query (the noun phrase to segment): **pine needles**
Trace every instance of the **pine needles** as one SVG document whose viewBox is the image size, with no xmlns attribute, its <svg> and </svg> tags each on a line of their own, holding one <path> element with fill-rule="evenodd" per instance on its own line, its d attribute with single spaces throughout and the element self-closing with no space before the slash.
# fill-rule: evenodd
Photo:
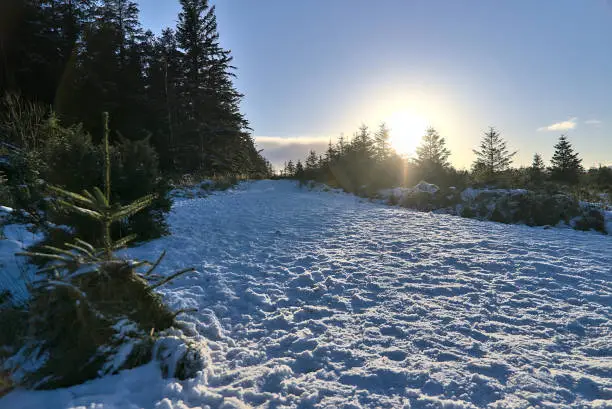
<svg viewBox="0 0 612 409">
<path fill-rule="evenodd" d="M 97 248 L 83 240 L 75 239 L 74 243 L 65 243 L 65 248 L 41 246 L 40 251 L 18 253 L 18 255 L 44 259 L 48 263 L 36 273 L 38 277 L 33 286 L 28 319 L 29 329 L 30 356 L 34 359 L 44 358 L 44 366 L 25 375 L 23 385 L 36 388 L 51 388 L 73 385 L 98 376 L 142 364 L 151 358 L 152 339 L 157 333 L 173 326 L 176 315 L 185 311 L 173 312 L 168 309 L 155 289 L 186 273 L 194 271 L 191 267 L 166 276 L 152 274 L 165 255 L 165 251 L 155 262 L 125 260 L 114 256 L 114 252 L 135 239 L 134 234 L 114 241 L 111 236 L 112 225 L 145 209 L 157 198 L 154 194 L 147 195 L 127 205 L 114 205 L 111 200 L 108 114 L 104 114 L 104 187 L 76 193 L 54 186 L 48 188 L 57 205 L 72 213 L 83 215 L 99 224 L 103 247 Z M 132 353 L 117 362 L 117 350 L 127 343 L 131 343 Z"/>
</svg>

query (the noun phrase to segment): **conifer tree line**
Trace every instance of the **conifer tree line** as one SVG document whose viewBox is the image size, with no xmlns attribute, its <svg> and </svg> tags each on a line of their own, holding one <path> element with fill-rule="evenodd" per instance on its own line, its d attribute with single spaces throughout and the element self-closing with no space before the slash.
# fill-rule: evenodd
<svg viewBox="0 0 612 409">
<path fill-rule="evenodd" d="M 426 130 L 416 151 L 416 157 L 408 159 L 400 157 L 389 144 L 389 129 L 382 123 L 377 131 L 372 132 L 363 124 L 350 141 L 342 137 L 334 144 L 330 141 L 328 149 L 322 156 L 312 149 L 305 160 L 287 161 L 280 172 L 281 176 L 302 179 L 313 179 L 337 185 L 351 191 L 360 191 L 362 187 L 370 185 L 375 188 L 415 184 L 422 180 L 446 186 L 484 185 L 506 187 L 539 187 L 555 185 L 571 186 L 581 183 L 596 187 L 603 191 L 612 191 L 612 167 L 602 166 L 585 171 L 581 159 L 566 135 L 561 135 L 554 147 L 554 153 L 547 167 L 541 154 L 535 153 L 530 167 L 512 168 L 513 159 L 517 152 L 509 148 L 506 141 L 495 127 L 491 127 L 483 134 L 478 148 L 473 150 L 475 159 L 469 171 L 456 170 L 449 162 L 450 152 L 446 145 L 446 140 L 433 126 Z"/>
<path fill-rule="evenodd" d="M 119 142 L 121 136 L 133 140 L 147 138 L 157 152 L 162 171 L 219 173 L 266 174 L 270 166 L 255 147 L 247 119 L 240 111 L 239 106 L 242 96 L 233 85 L 235 74 L 231 53 L 220 45 L 215 9 L 207 0 L 180 0 L 181 9 L 176 27 L 164 29 L 159 36 L 144 29 L 139 20 L 138 3 L 130 0 L 3 0 L 0 4 L 0 95 L 17 94 L 26 100 L 51 107 L 63 125 L 83 124 L 83 128 L 98 142 L 102 133 L 100 117 L 102 112 L 109 112 L 114 130 L 111 143 Z"/>
</svg>

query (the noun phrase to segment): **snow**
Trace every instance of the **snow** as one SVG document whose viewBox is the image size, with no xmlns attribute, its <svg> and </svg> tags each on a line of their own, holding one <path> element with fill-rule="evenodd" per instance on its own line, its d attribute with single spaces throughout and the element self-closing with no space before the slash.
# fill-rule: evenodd
<svg viewBox="0 0 612 409">
<path fill-rule="evenodd" d="M 469 187 L 461 192 L 461 197 L 463 201 L 472 201 L 476 199 L 480 195 L 484 193 L 495 194 L 508 194 L 513 196 L 516 195 L 523 195 L 528 193 L 529 191 L 525 189 L 503 189 L 481 188 L 473 188 Z"/>
<path fill-rule="evenodd" d="M 198 273 L 183 276 L 159 289 L 173 309 L 198 307 L 198 312 L 181 315 L 189 334 L 205 353 L 206 366 L 195 378 L 184 381 L 163 377 L 159 362 L 69 388 L 50 391 L 15 391 L 0 400 L 0 409 L 76 408 L 117 409 L 150 408 L 160 409 L 209 408 L 451 408 L 612 407 L 612 238 L 595 233 L 499 224 L 382 205 L 334 191 L 300 189 L 290 181 L 262 181 L 240 184 L 237 188 L 203 198 L 177 201 L 170 216 L 172 235 L 126 251 L 129 257 L 154 259 L 164 248 L 169 252 L 160 269 L 169 271 L 195 265 Z M 167 352 L 172 354 L 172 341 L 169 337 Z"/>
<path fill-rule="evenodd" d="M 0 292 L 7 290 L 11 292 L 15 301 L 22 302 L 28 298 L 28 292 L 26 286 L 26 282 L 31 280 L 33 276 L 33 269 L 26 265 L 21 258 L 15 255 L 16 252 L 24 251 L 29 246 L 42 239 L 42 234 L 28 231 L 27 226 L 12 224 L 0 226 L 0 231 L 4 236 L 3 240 L 0 234 Z M 0 225 L 2 221 L 2 212 L 9 213 L 13 210 L 3 206 L 0 207 Z"/>
<path fill-rule="evenodd" d="M 604 220 L 606 232 L 607 232 L 612 235 L 612 210 L 607 210 L 609 211 L 604 211 Z"/>
<path fill-rule="evenodd" d="M 394 197 L 400 201 L 404 198 L 404 196 L 412 195 L 416 193 L 426 193 L 433 194 L 439 191 L 439 187 L 433 184 L 422 181 L 413 187 L 398 187 L 390 189 L 384 189 L 379 192 L 382 197 L 387 198 Z"/>
</svg>

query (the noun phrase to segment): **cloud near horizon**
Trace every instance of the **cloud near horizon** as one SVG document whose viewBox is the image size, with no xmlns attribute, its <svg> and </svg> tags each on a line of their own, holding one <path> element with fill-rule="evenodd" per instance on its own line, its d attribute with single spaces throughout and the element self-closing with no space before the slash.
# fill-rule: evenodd
<svg viewBox="0 0 612 409">
<path fill-rule="evenodd" d="M 271 162 L 274 167 L 282 167 L 285 161 L 291 160 L 296 161 L 299 159 L 303 160 L 308 154 L 311 149 L 315 150 L 317 153 L 322 154 L 327 149 L 330 137 L 283 137 L 255 136 L 254 139 L 258 149 L 263 149 L 262 155 Z M 336 141 L 336 138 L 331 138 L 333 143 Z"/>
<path fill-rule="evenodd" d="M 603 125 L 601 124 L 604 123 L 600 120 L 596 119 L 592 119 L 590 120 L 586 120 L 584 123 L 588 125 L 595 126 Z"/>
<path fill-rule="evenodd" d="M 574 117 L 564 121 L 556 123 L 546 126 L 538 128 L 538 131 L 565 131 L 575 129 L 577 126 L 578 117 Z"/>
</svg>

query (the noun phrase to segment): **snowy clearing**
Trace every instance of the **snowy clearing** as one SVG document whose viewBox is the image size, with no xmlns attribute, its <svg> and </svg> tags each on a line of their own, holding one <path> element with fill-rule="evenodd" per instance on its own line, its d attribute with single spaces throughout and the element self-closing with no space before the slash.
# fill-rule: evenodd
<svg viewBox="0 0 612 409">
<path fill-rule="evenodd" d="M 161 290 L 173 309 L 198 307 L 199 311 L 183 317 L 192 330 L 190 336 L 210 352 L 210 366 L 195 379 L 182 382 L 162 378 L 157 362 L 69 389 L 46 391 L 15 391 L 0 400 L 0 409 L 78 408 L 113 409 L 155 408 L 160 409 L 210 408 L 445 408 L 612 407 L 612 237 L 564 229 L 529 228 L 420 212 L 371 203 L 343 193 L 301 190 L 288 180 L 242 183 L 238 188 L 203 198 L 177 201 L 169 219 L 173 234 L 129 251 L 129 255 L 152 259 L 166 248 L 169 254 L 162 267 L 168 271 L 194 265 L 199 272 L 178 279 Z"/>
</svg>

